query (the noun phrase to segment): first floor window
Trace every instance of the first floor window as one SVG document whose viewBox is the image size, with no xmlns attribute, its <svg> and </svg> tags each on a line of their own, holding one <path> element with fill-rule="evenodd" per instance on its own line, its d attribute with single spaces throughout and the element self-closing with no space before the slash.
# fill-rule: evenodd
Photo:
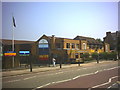
<svg viewBox="0 0 120 90">
<path fill-rule="evenodd" d="M 70 48 L 70 43 L 67 43 L 66 46 L 66 48 Z"/>
<path fill-rule="evenodd" d="M 79 57 L 77 52 L 75 55 L 75 58 L 78 58 Z"/>
</svg>

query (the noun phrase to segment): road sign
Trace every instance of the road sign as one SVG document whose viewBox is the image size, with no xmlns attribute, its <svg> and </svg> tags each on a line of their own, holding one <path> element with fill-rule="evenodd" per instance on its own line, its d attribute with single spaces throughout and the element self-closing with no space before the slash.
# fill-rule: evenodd
<svg viewBox="0 0 120 90">
<path fill-rule="evenodd" d="M 30 51 L 19 51 L 20 56 L 29 56 L 30 55 Z"/>
<path fill-rule="evenodd" d="M 4 56 L 16 56 L 16 52 L 14 51 L 6 51 L 5 53 L 4 51 Z"/>
</svg>

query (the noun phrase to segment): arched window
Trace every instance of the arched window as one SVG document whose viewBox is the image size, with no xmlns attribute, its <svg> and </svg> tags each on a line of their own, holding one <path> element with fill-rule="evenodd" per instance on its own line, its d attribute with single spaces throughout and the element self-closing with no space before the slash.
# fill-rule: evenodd
<svg viewBox="0 0 120 90">
<path fill-rule="evenodd" d="M 39 43 L 38 47 L 41 48 L 48 48 L 49 46 L 48 45 L 48 41 L 45 39 L 41 39 L 39 42 Z"/>
</svg>

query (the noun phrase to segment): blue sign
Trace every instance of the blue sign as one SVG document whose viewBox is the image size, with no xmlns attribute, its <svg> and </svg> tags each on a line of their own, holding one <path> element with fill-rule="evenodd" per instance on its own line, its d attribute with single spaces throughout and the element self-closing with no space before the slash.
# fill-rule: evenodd
<svg viewBox="0 0 120 90">
<path fill-rule="evenodd" d="M 29 56 L 30 52 L 31 51 L 19 51 L 20 56 Z"/>
<path fill-rule="evenodd" d="M 17 53 L 14 51 L 6 51 L 3 53 Z"/>
</svg>

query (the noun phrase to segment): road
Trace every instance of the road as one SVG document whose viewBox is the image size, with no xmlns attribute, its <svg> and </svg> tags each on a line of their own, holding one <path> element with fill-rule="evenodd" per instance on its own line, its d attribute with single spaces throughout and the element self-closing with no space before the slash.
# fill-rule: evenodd
<svg viewBox="0 0 120 90">
<path fill-rule="evenodd" d="M 118 62 L 114 61 L 112 62 L 114 63 L 100 63 L 93 66 L 82 67 L 82 64 L 80 67 L 78 66 L 70 68 L 53 70 L 44 72 L 40 72 L 36 73 L 26 74 L 14 76 L 4 77 L 2 78 L 3 82 L 3 88 L 30 88 L 34 90 L 36 89 L 43 88 L 76 88 L 86 88 L 90 89 L 95 88 L 107 88 L 111 86 L 118 81 L 118 68 L 119 70 Z M 106 85 L 103 85 L 104 84 Z"/>
<path fill-rule="evenodd" d="M 52 85 L 45 88 L 89 88 L 89 90 L 91 90 L 93 88 L 107 88 L 112 84 L 116 83 L 116 82 L 118 79 L 118 73 L 117 75 L 118 68 L 116 67 L 108 69 L 107 69 L 100 71 L 102 70 L 98 71 L 94 72 L 95 73 L 90 73 L 80 77 L 80 76 L 74 78 L 69 81 L 63 83 L 55 84 Z"/>
</svg>

